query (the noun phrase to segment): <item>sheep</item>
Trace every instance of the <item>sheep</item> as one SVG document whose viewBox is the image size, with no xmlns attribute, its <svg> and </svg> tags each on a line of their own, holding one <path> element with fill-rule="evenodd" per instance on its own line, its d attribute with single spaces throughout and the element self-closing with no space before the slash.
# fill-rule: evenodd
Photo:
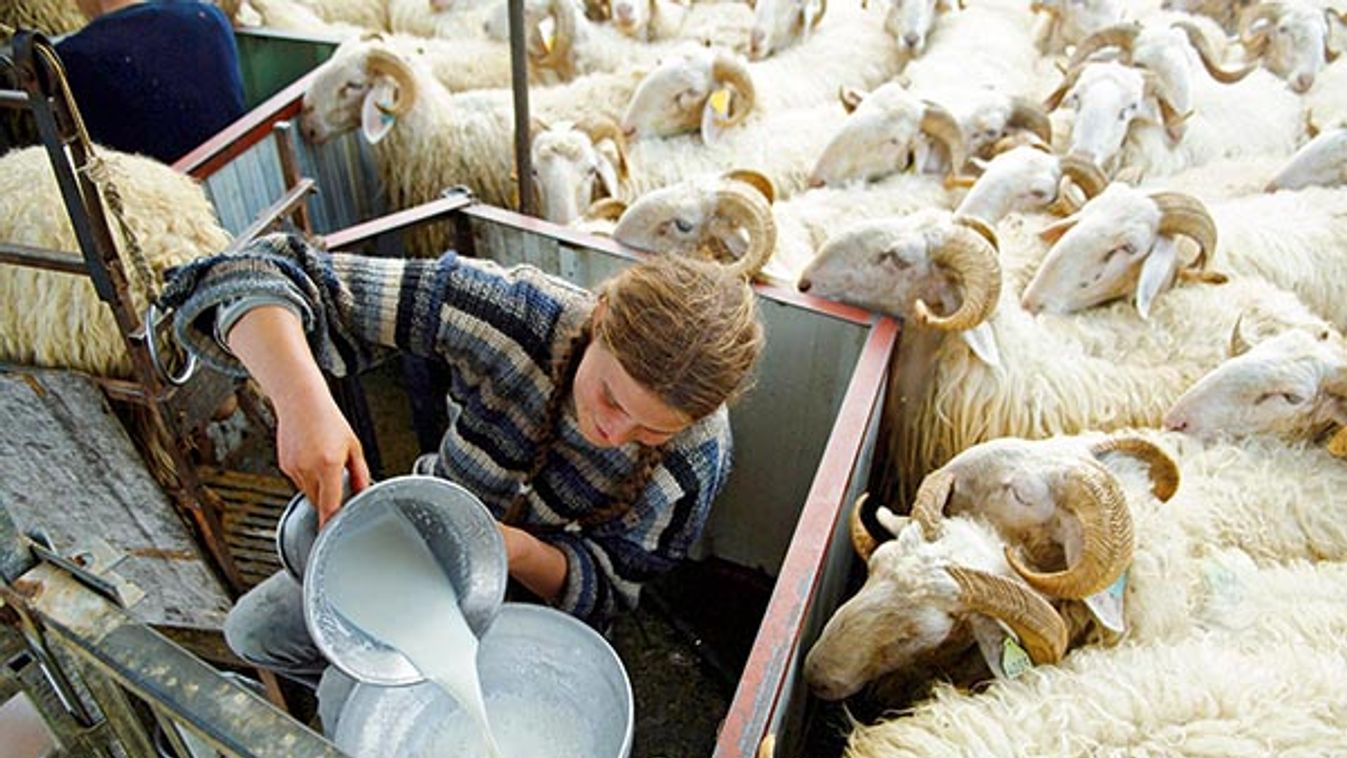
<svg viewBox="0 0 1347 758">
<path fill-rule="evenodd" d="M 1023 295 L 1026 310 L 1066 313 L 1134 293 L 1143 318 L 1159 294 L 1169 288 L 1187 264 L 1170 231 L 1160 226 L 1159 218 L 1183 219 L 1186 226 L 1203 229 L 1205 254 L 1197 256 L 1200 269 L 1208 256 L 1214 256 L 1222 272 L 1260 277 L 1297 293 L 1313 310 L 1341 329 L 1347 326 L 1347 301 L 1338 285 L 1347 270 L 1341 251 L 1347 243 L 1347 224 L 1339 211 L 1347 201 L 1347 190 L 1316 187 L 1228 199 L 1206 205 L 1192 197 L 1168 192 L 1150 192 L 1116 183 L 1059 226 L 1060 236 Z"/>
<path fill-rule="evenodd" d="M 58 35 L 76 31 L 84 26 L 88 21 L 79 8 L 74 0 L 16 0 L 0 6 L 0 28 L 39 30 L 49 35 Z"/>
<path fill-rule="evenodd" d="M 324 21 L 337 24 L 345 24 L 368 30 L 381 31 L 389 31 L 388 14 L 388 0 L 288 0 L 291 2 L 309 9 Z"/>
<path fill-rule="evenodd" d="M 946 0 L 887 0 L 884 28 L 898 44 L 901 63 L 905 66 L 910 61 L 924 53 L 938 15 L 951 12 L 954 7 Z M 957 2 L 958 8 L 962 11 L 964 2 Z"/>
<path fill-rule="evenodd" d="M 1111 173 L 1124 166 L 1142 177 L 1169 174 L 1222 157 L 1230 158 L 1248 155 L 1290 155 L 1304 136 L 1305 110 L 1299 100 L 1279 87 L 1270 91 L 1267 78 L 1257 72 L 1217 93 L 1203 76 L 1193 74 L 1192 86 L 1192 114 L 1186 115 L 1172 98 L 1177 88 L 1155 73 L 1112 62 L 1089 62 L 1071 71 L 1061 86 L 1044 102 L 1051 110 L 1061 106 L 1076 112 L 1068 151 L 1093 159 Z M 1170 70 L 1193 72 L 1193 65 L 1175 64 Z"/>
<path fill-rule="evenodd" d="M 0 265 L 0 349 L 0 361 L 70 369 L 119 378 L 131 377 L 132 369 L 123 338 L 109 309 L 99 300 L 88 277 L 12 265 Z M 160 276 L 166 268 L 225 248 L 229 241 L 201 187 L 157 161 L 99 148 L 96 154 L 123 200 L 125 220 L 154 276 Z M 66 214 L 58 209 L 64 208 L 48 156 L 41 146 L 13 150 L 0 158 L 0 239 L 15 244 L 65 251 L 79 250 Z M 133 274 L 130 289 L 134 305 L 140 313 L 146 308 L 148 283 Z"/>
<path fill-rule="evenodd" d="M 371 30 L 358 25 L 335 21 L 328 21 L 312 7 L 296 0 L 242 0 L 225 4 L 224 10 L 236 27 L 258 27 L 342 40 L 359 37 Z"/>
<path fill-rule="evenodd" d="M 392 32 L 459 40 L 485 37 L 502 42 L 508 41 L 508 20 L 502 17 L 508 12 L 507 3 L 500 0 L 388 0 L 388 27 Z M 528 20 L 540 19 L 543 14 L 536 0 L 524 0 L 525 16 Z"/>
<path fill-rule="evenodd" d="M 612 5 L 612 26 L 626 36 L 643 41 L 678 39 L 690 39 L 712 46 L 729 49 L 745 55 L 750 51 L 750 37 L 755 21 L 754 9 L 748 4 L 740 2 L 696 2 L 689 4 L 672 0 L 616 0 Z"/>
<path fill-rule="evenodd" d="M 1047 21 L 1042 23 L 1037 34 L 1037 46 L 1045 56 L 1063 53 L 1068 46 L 1077 44 L 1098 29 L 1121 22 L 1126 12 L 1126 5 L 1120 0 L 1084 0 L 1080 2 L 1070 2 L 1066 0 L 1034 0 L 1030 8 L 1036 13 L 1041 12 L 1047 14 Z"/>
<path fill-rule="evenodd" d="M 1214 368 L 1180 395 L 1163 417 L 1165 426 L 1205 440 L 1263 434 L 1290 440 L 1319 441 L 1335 428 L 1347 428 L 1347 341 L 1334 329 L 1290 329 L 1252 345 L 1238 321 L 1231 331 L 1229 359 Z M 1336 454 L 1343 454 L 1347 434 L 1339 431 L 1328 447 Z"/>
<path fill-rule="evenodd" d="M 754 60 L 760 60 L 775 52 L 807 40 L 823 19 L 826 9 L 826 0 L 753 0 L 754 20 L 750 33 L 749 57 Z M 842 8 L 834 7 L 834 16 L 848 13 L 847 4 L 842 4 Z"/>
<path fill-rule="evenodd" d="M 1331 45 L 1335 27 L 1347 19 L 1332 9 L 1299 0 L 1282 0 L 1262 3 L 1252 8 L 1244 19 L 1241 39 L 1250 57 L 1260 60 L 1266 68 L 1286 81 L 1291 89 L 1298 93 L 1308 92 L 1318 76 L 1340 53 Z"/>
<path fill-rule="evenodd" d="M 1321 132 L 1294 154 L 1265 186 L 1266 191 L 1302 189 L 1312 185 L 1319 185 L 1329 187 L 1347 184 L 1347 127 L 1339 127 Z"/>
<path fill-rule="evenodd" d="M 1277 755 L 1331 755 L 1343 745 L 1342 722 L 1347 700 L 1340 682 L 1347 673 L 1347 659 L 1324 643 L 1341 636 L 1274 630 L 1268 636 L 1248 635 L 1249 643 L 1233 647 L 1222 632 L 1195 636 L 1179 643 L 1128 646 L 1121 649 L 1088 649 L 1074 653 L 1058 666 L 1035 669 L 1032 673 L 969 696 L 945 685 L 908 715 L 857 728 L 849 736 L 846 758 L 899 758 L 936 755 L 992 755 L 1123 754 L 1252 756 Z M 1302 573 L 1299 578 L 1332 598 L 1304 596 L 1323 615 L 1342 616 L 1342 571 L 1335 567 Z M 1268 602 L 1282 614 L 1267 617 L 1277 627 L 1303 611 L 1275 598 Z M 1341 621 L 1324 625 L 1342 635 Z M 1292 651 L 1287 655 L 1269 655 L 1269 649 Z"/>
<path fill-rule="evenodd" d="M 804 676 L 814 694 L 828 700 L 844 699 L 881 675 L 956 657 L 976 641 L 990 666 L 997 671 L 1004 633 L 997 619 L 1012 629 L 1037 664 L 1059 661 L 1068 643 L 1066 624 L 1046 600 L 1016 578 L 1005 558 L 1004 545 L 989 525 L 972 519 L 952 518 L 943 522 L 940 534 L 933 539 L 924 535 L 920 526 L 902 519 L 895 538 L 878 546 L 867 558 L 868 574 L 865 585 L 833 614 L 805 657 Z"/>
<path fill-rule="evenodd" d="M 1205 16 L 1216 22 L 1226 34 L 1237 33 L 1242 13 L 1255 5 L 1256 0 L 1162 0 L 1161 9 Z"/>
<path fill-rule="evenodd" d="M 931 213 L 861 223 L 831 236 L 799 280 L 801 291 L 909 318 L 889 393 L 892 437 L 888 445 L 899 457 L 897 487 L 908 491 L 925 474 L 976 442 L 1008 434 L 1037 437 L 1095 429 L 1156 425 L 1178 394 L 1224 358 L 1224 336 L 1237 317 L 1258 336 L 1292 326 L 1311 328 L 1324 325 L 1294 295 L 1258 279 L 1236 279 L 1221 287 L 1183 287 L 1154 305 L 1149 323 L 1129 307 L 1114 306 L 1061 317 L 1050 314 L 1035 316 L 1020 307 L 1017 294 L 1042 251 L 1018 217 L 1007 218 L 995 228 L 1005 262 L 998 262 L 996 249 L 946 215 Z M 957 333 L 961 339 L 943 339 L 946 332 Z M 1192 323 L 1211 328 L 1193 331 Z"/>
</svg>

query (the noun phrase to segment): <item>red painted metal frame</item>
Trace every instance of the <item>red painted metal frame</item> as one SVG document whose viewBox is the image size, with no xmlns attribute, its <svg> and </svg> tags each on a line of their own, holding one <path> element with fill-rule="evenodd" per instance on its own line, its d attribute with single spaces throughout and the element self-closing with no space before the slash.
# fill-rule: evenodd
<svg viewBox="0 0 1347 758">
<path fill-rule="evenodd" d="M 799 519 L 748 660 L 716 743 L 715 758 L 750 758 L 755 755 L 781 698 L 787 672 L 799 646 L 805 613 L 813 601 L 816 581 L 825 563 L 830 542 L 845 506 L 843 501 L 867 435 L 868 425 L 886 382 L 891 357 L 898 341 L 899 329 L 894 319 L 881 318 L 873 327 L 862 350 Z"/>
</svg>

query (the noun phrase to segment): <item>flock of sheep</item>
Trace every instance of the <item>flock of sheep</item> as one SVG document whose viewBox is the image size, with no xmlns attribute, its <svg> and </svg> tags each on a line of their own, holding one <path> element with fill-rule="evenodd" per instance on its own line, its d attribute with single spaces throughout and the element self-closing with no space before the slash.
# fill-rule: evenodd
<svg viewBox="0 0 1347 758">
<path fill-rule="evenodd" d="M 1347 741 L 1347 499 L 1347 289 L 1347 63 L 1335 60 L 1347 40 L 1347 14 L 1318 0 L 1165 0 L 1164 6 L 1116 0 L 969 0 L 956 6 L 933 0 L 758 0 L 753 7 L 734 2 L 525 0 L 536 184 L 543 215 L 647 250 L 716 257 L 766 280 L 906 319 L 888 398 L 893 470 L 882 490 L 889 507 L 855 507 L 852 533 L 870 573 L 813 644 L 804 673 L 814 693 L 829 700 L 943 679 L 911 712 L 853 730 L 847 755 L 1110 753 L 1257 755 L 1331 752 Z M 355 131 L 371 144 L 393 210 L 421 203 L 460 183 L 488 203 L 514 205 L 512 117 L 504 6 L 499 0 L 238 0 L 220 3 L 235 21 L 345 37 L 305 94 L 301 132 L 315 144 Z M 40 154 L 27 150 L 2 157 L 0 239 L 73 250 L 69 232 L 41 219 Z M 7 358 L 108 372 L 111 359 L 59 355 L 88 340 L 66 297 L 47 302 L 62 335 L 5 335 L 0 347 Z M 222 247 L 207 207 L 190 223 L 177 187 L 168 227 L 136 226 L 157 266 Z M 0 268 L 0 307 L 12 309 L 45 288 Z M 129 186 L 160 169 L 113 155 Z M 415 252 L 431 255 L 449 244 L 433 227 L 412 241 Z"/>
</svg>

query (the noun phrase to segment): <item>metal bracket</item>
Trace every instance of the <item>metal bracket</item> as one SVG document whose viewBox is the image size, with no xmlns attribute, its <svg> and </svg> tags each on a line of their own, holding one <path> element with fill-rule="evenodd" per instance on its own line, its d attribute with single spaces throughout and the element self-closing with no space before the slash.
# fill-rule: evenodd
<svg viewBox="0 0 1347 758">
<path fill-rule="evenodd" d="M 66 557 L 58 553 L 49 537 L 40 531 L 28 532 L 31 550 L 42 560 L 51 563 L 67 571 L 82 584 L 122 608 L 130 607 L 145 596 L 144 591 L 112 570 L 125 556 L 103 540 L 95 538 Z"/>
</svg>

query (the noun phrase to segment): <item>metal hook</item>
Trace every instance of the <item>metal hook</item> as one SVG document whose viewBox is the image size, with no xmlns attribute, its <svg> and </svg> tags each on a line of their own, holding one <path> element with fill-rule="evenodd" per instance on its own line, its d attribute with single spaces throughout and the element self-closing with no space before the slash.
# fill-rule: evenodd
<svg viewBox="0 0 1347 758">
<path fill-rule="evenodd" d="M 183 386 L 190 379 L 197 367 L 197 360 L 194 354 L 188 351 L 185 365 L 180 373 L 176 375 L 169 372 L 160 361 L 155 336 L 159 324 L 168 314 L 160 314 L 155 303 L 151 302 L 147 308 L 144 326 L 144 339 L 151 363 L 156 371 L 165 381 L 174 386 Z"/>
</svg>

